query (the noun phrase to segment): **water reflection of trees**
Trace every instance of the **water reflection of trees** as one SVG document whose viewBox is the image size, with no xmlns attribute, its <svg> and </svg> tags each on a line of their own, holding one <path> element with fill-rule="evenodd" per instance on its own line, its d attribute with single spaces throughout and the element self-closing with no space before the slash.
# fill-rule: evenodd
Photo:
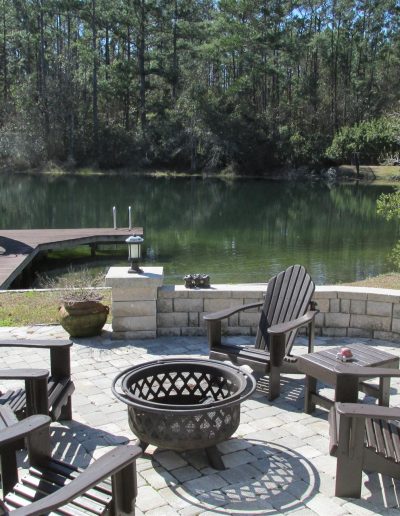
<svg viewBox="0 0 400 516">
<path fill-rule="evenodd" d="M 339 185 L 331 188 L 319 183 L 278 183 L 259 180 L 226 182 L 212 179 L 204 180 L 197 178 L 179 179 L 113 176 L 68 177 L 14 176 L 0 176 L 0 228 L 112 227 L 112 206 L 117 206 L 119 226 L 128 226 L 128 205 L 133 207 L 133 224 L 144 225 L 147 253 L 153 260 L 168 264 L 172 271 L 190 272 L 190 268 L 207 270 L 210 259 L 218 271 L 246 270 L 250 276 L 252 271 L 262 269 L 267 276 L 290 263 L 301 262 L 322 277 L 327 276 L 332 268 L 347 267 L 347 272 L 342 276 L 363 275 L 363 271 L 382 269 L 385 256 L 395 241 L 396 224 L 376 218 L 375 207 L 376 199 L 383 189 L 370 186 Z"/>
</svg>

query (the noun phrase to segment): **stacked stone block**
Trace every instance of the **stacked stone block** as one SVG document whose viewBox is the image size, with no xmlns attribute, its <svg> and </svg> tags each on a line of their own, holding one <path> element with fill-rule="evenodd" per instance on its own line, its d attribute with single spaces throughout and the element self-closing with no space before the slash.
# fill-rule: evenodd
<svg viewBox="0 0 400 516">
<path fill-rule="evenodd" d="M 359 337 L 390 340 L 400 340 L 400 291 L 384 289 L 338 286 L 321 286 L 316 288 L 314 299 L 317 303 L 320 312 L 316 318 L 316 334 L 335 337 Z M 235 306 L 262 300 L 267 284 L 255 284 L 253 285 L 214 285 L 212 289 L 187 289 L 182 286 L 165 286 L 159 289 L 157 304 L 157 336 L 199 335 L 206 335 L 206 327 L 203 320 L 203 314 L 221 310 Z M 255 335 L 259 318 L 258 309 L 253 309 L 232 316 L 221 324 L 226 335 Z"/>
<path fill-rule="evenodd" d="M 202 316 L 207 313 L 214 312 L 240 305 L 262 301 L 267 284 L 258 285 L 217 285 L 210 289 L 188 289 L 183 286 L 165 286 L 159 290 L 157 304 L 157 336 L 178 336 L 182 335 L 191 336 L 206 335 L 206 326 Z M 255 334 L 259 317 L 257 309 L 251 309 L 234 315 L 222 323 L 224 333 L 231 335 L 250 335 Z"/>
<path fill-rule="evenodd" d="M 400 336 L 400 291 L 393 290 L 357 287 L 326 286 L 328 287 L 316 287 L 315 299 L 321 312 L 318 317 L 317 324 L 320 334 L 330 336 L 364 337 L 369 338 L 391 340 L 398 340 Z"/>
<path fill-rule="evenodd" d="M 155 338 L 157 335 L 157 305 L 158 289 L 163 283 L 163 267 L 143 267 L 143 274 L 129 273 L 127 267 L 111 267 L 106 276 L 106 285 L 112 288 L 112 321 L 113 337 L 117 339 L 132 339 Z"/>
<path fill-rule="evenodd" d="M 153 338 L 157 336 L 197 336 L 206 334 L 206 326 L 203 318 L 205 314 L 263 300 L 267 284 L 227 285 L 214 285 L 208 289 L 189 289 L 181 285 L 163 286 L 163 267 L 154 267 L 144 268 L 144 275 L 128 274 L 128 268 L 120 268 L 112 267 L 107 275 L 106 284 L 112 288 L 113 336 L 117 338 Z M 320 311 L 316 318 L 316 335 L 336 337 L 358 337 L 398 341 L 400 337 L 400 291 L 384 289 L 338 286 L 318 286 L 313 297 Z M 227 335 L 255 335 L 259 319 L 259 309 L 252 309 L 235 314 L 222 322 L 223 333 Z"/>
</svg>

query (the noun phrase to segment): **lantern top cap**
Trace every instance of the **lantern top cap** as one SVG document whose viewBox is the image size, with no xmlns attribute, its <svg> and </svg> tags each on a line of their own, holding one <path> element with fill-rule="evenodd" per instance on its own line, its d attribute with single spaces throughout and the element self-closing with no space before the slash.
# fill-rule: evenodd
<svg viewBox="0 0 400 516">
<path fill-rule="evenodd" d="M 131 235 L 124 241 L 128 244 L 140 244 L 144 242 L 144 239 L 141 237 L 137 235 Z"/>
</svg>

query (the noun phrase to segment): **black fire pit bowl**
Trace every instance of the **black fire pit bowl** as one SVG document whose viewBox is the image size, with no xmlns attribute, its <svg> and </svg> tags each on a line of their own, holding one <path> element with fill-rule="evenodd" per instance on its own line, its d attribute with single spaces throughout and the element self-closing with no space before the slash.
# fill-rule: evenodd
<svg viewBox="0 0 400 516">
<path fill-rule="evenodd" d="M 254 392 L 256 385 L 255 379 L 248 373 L 234 366 L 208 359 L 169 358 L 150 362 L 130 367 L 117 375 L 112 384 L 112 391 L 117 398 L 127 404 L 130 429 L 138 438 L 143 449 L 149 444 L 179 451 L 197 449 L 205 449 L 213 465 L 219 469 L 224 469 L 221 460 L 216 457 L 215 445 L 229 438 L 236 430 L 240 421 L 240 403 Z"/>
</svg>

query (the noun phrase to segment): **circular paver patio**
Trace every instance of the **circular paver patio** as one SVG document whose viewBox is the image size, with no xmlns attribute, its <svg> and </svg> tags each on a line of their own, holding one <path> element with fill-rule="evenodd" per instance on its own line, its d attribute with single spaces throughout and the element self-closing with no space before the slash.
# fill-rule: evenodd
<svg viewBox="0 0 400 516">
<path fill-rule="evenodd" d="M 219 445 L 226 468 L 223 472 L 212 469 L 201 451 L 177 452 L 149 447 L 144 456 L 138 460 L 138 483 L 137 514 L 149 516 L 163 515 L 267 515 L 271 514 L 312 515 L 339 515 L 398 514 L 399 482 L 374 474 L 363 476 L 362 498 L 358 500 L 334 498 L 334 480 L 336 460 L 328 454 L 328 434 L 327 411 L 317 409 L 312 416 L 303 413 L 304 389 L 304 377 L 299 376 L 284 376 L 281 398 L 269 403 L 262 386 L 241 406 L 241 423 L 233 438 Z M 167 337 L 154 340 L 126 341 L 112 340 L 110 331 L 105 330 L 100 337 L 88 339 L 75 339 L 71 354 L 73 378 L 76 388 L 73 398 L 73 422 L 52 423 L 53 447 L 57 456 L 84 468 L 92 459 L 104 453 L 108 447 L 135 440 L 128 424 L 126 407 L 112 396 L 111 382 L 118 371 L 134 364 L 168 356 L 207 356 L 206 337 Z M 45 367 L 48 356 L 47 352 L 19 349 L 6 350 L 2 349 L 2 367 Z M 65 338 L 67 334 L 58 326 L 36 326 L 27 328 L 0 328 L 0 338 Z M 400 355 L 400 346 L 393 342 L 319 337 L 316 341 L 316 351 L 326 346 L 361 342 Z M 400 382 L 392 380 L 391 406 L 400 406 Z M 300 349 L 306 351 L 306 339 L 298 338 Z"/>
</svg>

